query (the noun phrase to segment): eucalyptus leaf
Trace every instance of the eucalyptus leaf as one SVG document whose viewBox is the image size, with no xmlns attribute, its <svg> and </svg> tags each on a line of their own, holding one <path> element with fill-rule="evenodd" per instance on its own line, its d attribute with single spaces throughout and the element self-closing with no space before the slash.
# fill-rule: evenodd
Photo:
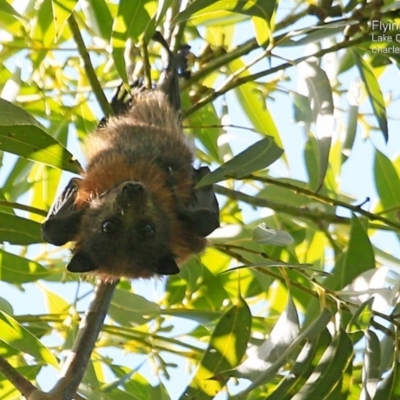
<svg viewBox="0 0 400 400">
<path fill-rule="evenodd" d="M 37 161 L 54 167 L 63 169 L 72 172 L 79 172 L 80 168 L 78 163 L 65 147 L 45 132 L 43 127 L 29 114 L 22 109 L 0 98 L 0 150 L 10 152 L 33 161 Z"/>
<path fill-rule="evenodd" d="M 274 162 L 283 154 L 283 150 L 277 146 L 272 138 L 268 136 L 254 144 L 247 149 L 230 160 L 219 168 L 207 175 L 197 184 L 197 188 L 215 183 L 229 178 L 239 179 L 254 172 L 265 168 Z"/>
<path fill-rule="evenodd" d="M 356 51 L 352 51 L 353 56 L 360 73 L 360 76 L 363 82 L 368 93 L 372 108 L 377 119 L 380 128 L 386 142 L 388 141 L 388 126 L 386 109 L 381 89 L 372 69 L 368 64 Z"/>
<path fill-rule="evenodd" d="M 264 224 L 259 224 L 252 232 L 253 241 L 254 240 L 260 243 L 267 244 L 282 246 L 285 246 L 293 243 L 294 239 L 287 232 L 269 228 Z"/>
</svg>

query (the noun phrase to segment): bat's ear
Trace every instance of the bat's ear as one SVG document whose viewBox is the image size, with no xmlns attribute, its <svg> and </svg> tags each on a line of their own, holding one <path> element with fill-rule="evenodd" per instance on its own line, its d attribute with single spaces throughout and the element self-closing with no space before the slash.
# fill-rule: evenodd
<svg viewBox="0 0 400 400">
<path fill-rule="evenodd" d="M 49 212 L 46 220 L 42 226 L 42 237 L 47 242 L 55 245 L 60 246 L 74 239 L 77 233 L 80 224 L 84 209 L 76 209 L 74 204 L 81 179 L 77 178 L 72 178 L 62 193 L 57 198 Z"/>
<path fill-rule="evenodd" d="M 172 255 L 168 254 L 169 255 L 162 256 L 157 262 L 152 269 L 154 272 L 160 275 L 171 275 L 178 274 L 180 271 L 178 266 Z"/>
<path fill-rule="evenodd" d="M 63 215 L 51 216 L 43 223 L 41 228 L 42 232 L 42 236 L 45 241 L 54 245 L 59 246 L 63 245 L 68 242 L 74 240 L 78 230 L 83 212 L 83 209 L 79 210 L 64 216 Z"/>
<path fill-rule="evenodd" d="M 67 267 L 67 270 L 71 272 L 77 273 L 81 273 L 90 272 L 95 270 L 99 268 L 98 267 L 84 251 L 81 250 L 74 254 Z"/>
</svg>

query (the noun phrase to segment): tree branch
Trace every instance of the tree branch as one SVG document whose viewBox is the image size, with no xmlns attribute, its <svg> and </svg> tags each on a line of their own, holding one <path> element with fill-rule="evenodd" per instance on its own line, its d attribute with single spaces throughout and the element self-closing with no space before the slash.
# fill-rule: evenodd
<svg viewBox="0 0 400 400">
<path fill-rule="evenodd" d="M 27 398 L 34 392 L 38 389 L 28 380 L 23 376 L 10 364 L 0 355 L 0 371 L 15 387 L 18 390 Z"/>
<path fill-rule="evenodd" d="M 90 306 L 81 322 L 78 334 L 72 350 L 66 360 L 60 375 L 61 377 L 55 386 L 50 392 L 56 399 L 70 400 L 74 397 L 85 372 L 93 349 L 106 316 L 117 281 L 110 283 L 98 280 L 95 288 L 94 297 Z"/>
</svg>

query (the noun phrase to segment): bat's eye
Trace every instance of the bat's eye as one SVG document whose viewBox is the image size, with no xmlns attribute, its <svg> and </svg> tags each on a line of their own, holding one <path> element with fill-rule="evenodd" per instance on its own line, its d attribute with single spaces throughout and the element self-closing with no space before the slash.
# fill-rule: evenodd
<svg viewBox="0 0 400 400">
<path fill-rule="evenodd" d="M 108 234 L 116 232 L 118 228 L 118 224 L 115 221 L 111 220 L 107 220 L 103 222 L 102 226 L 102 230 L 103 232 Z"/>
<path fill-rule="evenodd" d="M 154 227 L 150 224 L 145 224 L 140 230 L 140 234 L 141 234 L 143 238 L 150 238 L 154 236 L 155 230 L 154 232 Z"/>
</svg>

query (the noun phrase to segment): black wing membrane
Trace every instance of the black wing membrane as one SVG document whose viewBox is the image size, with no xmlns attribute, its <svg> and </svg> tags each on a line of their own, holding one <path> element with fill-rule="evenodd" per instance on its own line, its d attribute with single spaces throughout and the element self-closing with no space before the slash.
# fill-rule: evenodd
<svg viewBox="0 0 400 400">
<path fill-rule="evenodd" d="M 214 190 L 213 185 L 207 185 L 194 190 L 193 196 L 190 203 L 189 202 L 188 210 L 193 213 L 192 222 L 195 226 L 195 231 L 201 236 L 205 237 L 211 233 L 220 226 L 219 215 L 219 207 Z M 195 186 L 206 174 L 210 173 L 209 167 L 201 167 L 198 169 L 193 169 Z"/>
<path fill-rule="evenodd" d="M 178 217 L 181 220 L 186 223 L 190 230 L 194 232 L 201 237 L 205 237 L 212 233 L 215 229 L 219 227 L 219 207 L 214 190 L 213 185 L 209 185 L 193 190 L 193 193 L 188 205 L 184 204 L 179 196 L 176 189 L 176 185 L 172 174 L 172 170 L 170 169 L 169 185 L 173 191 L 176 201 Z M 206 175 L 211 171 L 208 167 L 200 167 L 199 169 L 193 168 L 193 180 L 194 186 Z"/>
<path fill-rule="evenodd" d="M 42 235 L 44 240 L 49 243 L 60 246 L 74 239 L 78 229 L 84 210 L 84 208 L 77 210 L 74 204 L 78 187 L 78 182 L 81 178 L 73 178 L 58 197 L 51 208 L 45 221 L 42 225 Z"/>
</svg>

